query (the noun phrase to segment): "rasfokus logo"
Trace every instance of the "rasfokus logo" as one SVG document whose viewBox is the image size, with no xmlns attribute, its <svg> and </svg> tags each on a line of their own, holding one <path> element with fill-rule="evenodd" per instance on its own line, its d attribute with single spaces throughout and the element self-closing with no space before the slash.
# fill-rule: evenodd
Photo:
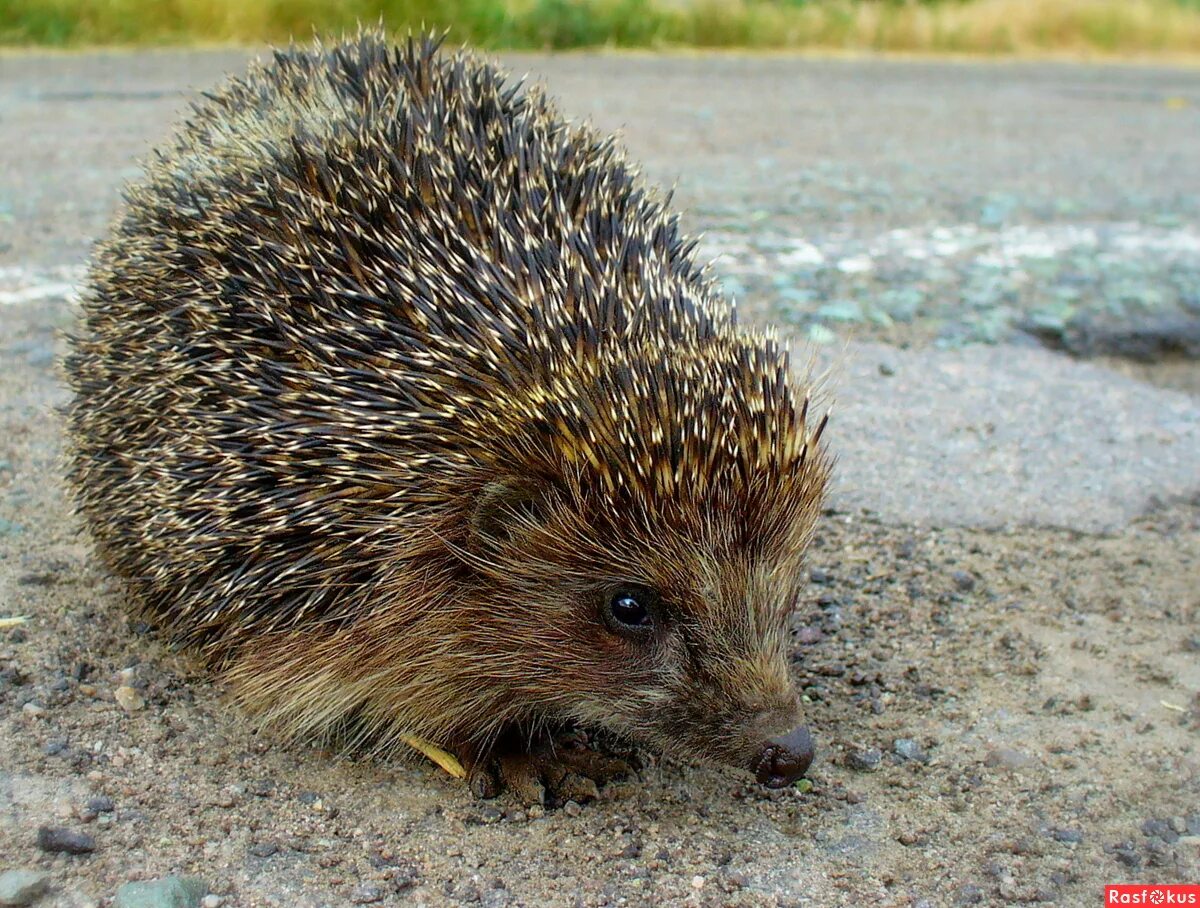
<svg viewBox="0 0 1200 908">
<path fill-rule="evenodd" d="M 1200 906 L 1200 885 L 1188 884 L 1124 884 L 1106 886 L 1104 904 L 1108 906 Z"/>
</svg>

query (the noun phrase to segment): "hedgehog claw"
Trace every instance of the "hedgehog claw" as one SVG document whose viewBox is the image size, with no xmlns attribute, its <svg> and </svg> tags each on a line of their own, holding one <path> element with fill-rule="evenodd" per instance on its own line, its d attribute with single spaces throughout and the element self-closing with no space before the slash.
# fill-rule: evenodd
<svg viewBox="0 0 1200 908">
<path fill-rule="evenodd" d="M 502 787 L 493 767 L 486 763 L 476 763 L 470 770 L 467 777 L 468 785 L 472 793 L 477 799 L 488 800 L 495 798 L 500 794 Z"/>
<path fill-rule="evenodd" d="M 531 743 L 514 738 L 510 742 L 511 750 L 502 746 L 485 756 L 466 753 L 464 761 L 469 765 L 468 780 L 471 791 L 478 798 L 488 799 L 496 797 L 502 789 L 508 789 L 516 799 L 529 806 L 565 803 L 570 800 L 580 803 L 596 799 L 599 795 L 598 786 L 632 772 L 630 764 L 624 760 L 593 750 L 585 734 L 569 732 L 554 738 L 549 736 Z"/>
<path fill-rule="evenodd" d="M 506 755 L 500 758 L 500 774 L 504 784 L 519 800 L 528 806 L 545 804 L 546 791 L 542 781 L 539 763 L 533 754 L 521 753 Z"/>
</svg>

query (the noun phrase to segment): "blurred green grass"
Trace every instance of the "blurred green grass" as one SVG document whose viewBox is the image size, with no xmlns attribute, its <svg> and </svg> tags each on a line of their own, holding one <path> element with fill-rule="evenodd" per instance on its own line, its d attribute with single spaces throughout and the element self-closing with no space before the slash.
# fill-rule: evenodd
<svg viewBox="0 0 1200 908">
<path fill-rule="evenodd" d="M 793 49 L 994 54 L 1060 53 L 1155 56 L 1200 54 L 1200 0 L 4 0 L 0 5 L 0 45 L 23 46 L 163 45 L 201 43 L 259 44 L 347 31 L 360 22 L 383 22 L 395 32 L 424 28 L 449 30 L 451 39 L 489 48 L 667 47 Z"/>
</svg>

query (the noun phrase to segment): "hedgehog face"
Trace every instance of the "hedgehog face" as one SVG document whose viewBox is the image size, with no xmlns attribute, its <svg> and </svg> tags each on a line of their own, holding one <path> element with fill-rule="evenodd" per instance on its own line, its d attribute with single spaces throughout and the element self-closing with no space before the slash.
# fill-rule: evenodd
<svg viewBox="0 0 1200 908">
<path fill-rule="evenodd" d="M 682 528 L 637 515 L 617 513 L 572 495 L 545 495 L 519 483 L 498 483 L 485 491 L 473 523 L 485 560 L 489 595 L 505 605 L 494 615 L 496 642 L 535 638 L 531 654 L 522 653 L 522 663 L 529 676 L 530 713 L 604 728 L 674 756 L 730 764 L 749 769 L 769 784 L 786 784 L 804 772 L 811 759 L 811 743 L 785 738 L 799 723 L 799 700 L 788 673 L 788 615 L 798 593 L 799 555 L 811 527 L 811 516 L 803 512 L 785 527 L 793 544 L 745 536 L 716 508 L 713 517 Z"/>
<path fill-rule="evenodd" d="M 715 554 L 692 544 L 690 555 L 679 546 L 670 561 L 674 568 L 668 576 L 599 588 L 594 604 L 601 625 L 611 638 L 602 650 L 605 658 L 590 665 L 603 690 L 600 697 L 583 697 L 576 710 L 581 719 L 606 717 L 607 722 L 663 752 L 752 769 L 766 781 L 786 783 L 807 768 L 807 760 L 792 773 L 776 763 L 763 767 L 764 755 L 799 724 L 799 701 L 788 671 L 788 607 L 796 592 L 787 578 L 790 566 L 766 565 L 724 553 Z M 657 547 L 646 564 L 631 567 L 636 577 L 649 578 L 642 568 L 659 563 Z M 587 621 L 586 603 L 579 618 Z"/>
</svg>

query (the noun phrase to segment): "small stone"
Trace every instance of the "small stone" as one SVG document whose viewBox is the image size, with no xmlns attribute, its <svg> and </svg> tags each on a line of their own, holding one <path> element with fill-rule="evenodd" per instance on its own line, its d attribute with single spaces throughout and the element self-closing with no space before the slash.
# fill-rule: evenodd
<svg viewBox="0 0 1200 908">
<path fill-rule="evenodd" d="M 257 857 L 264 858 L 271 857 L 279 851 L 278 845 L 271 842 L 256 843 L 249 848 L 249 853 Z"/>
<path fill-rule="evenodd" d="M 111 798 L 104 796 L 95 796 L 87 800 L 85 807 L 96 814 L 107 813 L 114 811 L 114 803 Z"/>
<path fill-rule="evenodd" d="M 832 575 L 826 571 L 819 569 L 812 569 L 810 572 L 810 579 L 813 584 L 826 585 L 832 581 Z"/>
<path fill-rule="evenodd" d="M 968 572 L 960 570 L 952 572 L 951 577 L 957 589 L 962 592 L 970 592 L 976 587 L 976 580 L 974 576 Z"/>
<path fill-rule="evenodd" d="M 889 377 L 895 375 L 895 368 L 890 363 L 884 362 L 880 362 L 878 365 L 879 374 L 884 377 Z"/>
<path fill-rule="evenodd" d="M 479 821 L 484 824 L 490 825 L 500 822 L 503 817 L 503 812 L 499 809 L 490 805 L 481 808 L 479 812 Z"/>
<path fill-rule="evenodd" d="M 0 906 L 12 906 L 18 908 L 31 905 L 41 897 L 49 888 L 49 878 L 47 874 L 32 870 L 16 869 L 0 873 Z"/>
<path fill-rule="evenodd" d="M 194 877 L 181 877 L 172 875 L 156 880 L 132 882 L 125 884 L 118 889 L 112 908 L 200 908 L 208 887 L 201 879 Z"/>
<path fill-rule="evenodd" d="M 1026 768 L 1032 765 L 1034 761 L 1032 757 L 1020 751 L 1009 748 L 994 748 L 985 755 L 984 763 L 986 766 L 1010 771 L 1014 771 Z"/>
<path fill-rule="evenodd" d="M 975 905 L 983 902 L 985 895 L 984 891 L 978 886 L 973 884 L 966 884 L 960 888 L 956 900 L 956 905 Z"/>
<path fill-rule="evenodd" d="M 567 816 L 574 817 L 579 817 L 582 813 L 582 808 L 575 800 L 568 800 L 563 806 L 563 811 Z"/>
<path fill-rule="evenodd" d="M 481 894 L 480 903 L 484 908 L 506 908 L 510 903 L 512 898 L 509 892 L 503 888 L 494 888 L 485 891 Z"/>
<path fill-rule="evenodd" d="M 1128 868 L 1135 870 L 1139 869 L 1141 865 L 1141 859 L 1135 850 L 1131 847 L 1117 848 L 1114 853 L 1117 861 Z"/>
<path fill-rule="evenodd" d="M 204 897 L 201 903 L 202 908 L 221 908 L 224 902 L 222 895 L 210 894 Z"/>
<path fill-rule="evenodd" d="M 893 745 L 894 752 L 903 759 L 917 762 L 926 763 L 929 761 L 930 757 L 914 739 L 901 738 L 894 740 Z"/>
<path fill-rule="evenodd" d="M 1142 823 L 1141 830 L 1144 836 L 1158 838 L 1169 844 L 1173 844 L 1178 841 L 1179 835 L 1171 826 L 1169 821 L 1161 819 L 1149 819 Z"/>
<path fill-rule="evenodd" d="M 88 834 L 61 827 L 43 827 L 38 829 L 37 838 L 37 845 L 42 851 L 79 855 L 89 853 L 95 850 L 95 840 Z"/>
<path fill-rule="evenodd" d="M 369 883 L 363 883 L 354 889 L 350 896 L 350 901 L 354 904 L 372 904 L 383 901 L 385 894 L 384 890 L 380 886 Z"/>
<path fill-rule="evenodd" d="M 845 758 L 845 765 L 852 770 L 863 772 L 877 771 L 882 761 L 882 752 L 876 748 L 867 748 L 859 750 L 851 751 Z"/>
<path fill-rule="evenodd" d="M 132 687 L 127 685 L 123 685 L 114 690 L 114 698 L 119 705 L 127 712 L 134 712 L 139 711 L 145 707 L 145 699 Z"/>
<path fill-rule="evenodd" d="M 544 817 L 546 813 L 545 808 L 539 804 L 534 804 L 529 807 L 527 812 L 530 819 L 540 819 Z"/>
<path fill-rule="evenodd" d="M 696 875 L 691 878 L 690 884 L 693 889 L 698 890 L 702 889 L 705 884 L 705 877 L 698 875 Z"/>
<path fill-rule="evenodd" d="M 818 628 L 810 625 L 806 625 L 797 630 L 795 637 L 797 643 L 803 645 L 811 645 L 821 641 L 824 636 L 823 632 Z"/>
<path fill-rule="evenodd" d="M 1057 841 L 1069 844 L 1079 844 L 1083 842 L 1084 837 L 1082 831 L 1076 829 L 1066 828 L 1054 828 L 1051 833 L 1052 837 Z"/>
<path fill-rule="evenodd" d="M 27 716 L 33 718 L 38 718 L 44 715 L 46 711 L 41 705 L 33 701 L 25 703 L 22 707 L 22 713 Z"/>
</svg>

